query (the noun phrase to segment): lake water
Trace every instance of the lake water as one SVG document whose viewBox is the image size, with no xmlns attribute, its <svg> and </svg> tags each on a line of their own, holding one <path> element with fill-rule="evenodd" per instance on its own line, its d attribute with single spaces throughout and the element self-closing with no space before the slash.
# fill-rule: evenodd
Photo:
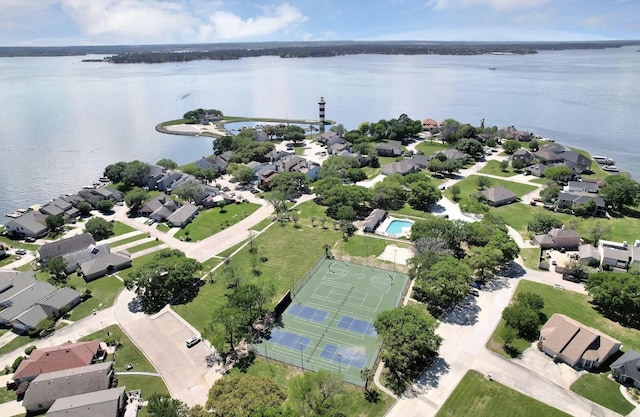
<svg viewBox="0 0 640 417">
<path fill-rule="evenodd" d="M 217 108 L 229 115 L 284 118 L 317 119 L 319 96 L 326 98 L 326 117 L 353 129 L 361 122 L 392 118 L 404 113 L 415 119 L 432 118 L 439 120 L 451 117 L 477 126 L 484 117 L 486 125 L 514 126 L 596 154 L 614 157 L 619 168 L 640 179 L 638 140 L 640 129 L 640 55 L 635 48 L 543 52 L 535 55 L 429 56 L 378 56 L 362 55 L 327 58 L 289 59 L 266 57 L 227 61 L 198 61 L 185 63 L 125 65 L 80 62 L 84 57 L 24 58 L 0 58 L 0 215 L 80 189 L 100 177 L 106 164 L 137 159 L 152 163 L 166 156 L 182 165 L 211 153 L 211 139 L 164 135 L 154 131 L 155 124 L 180 117 L 193 108 Z M 0 216 L 0 223 L 9 220 Z"/>
</svg>

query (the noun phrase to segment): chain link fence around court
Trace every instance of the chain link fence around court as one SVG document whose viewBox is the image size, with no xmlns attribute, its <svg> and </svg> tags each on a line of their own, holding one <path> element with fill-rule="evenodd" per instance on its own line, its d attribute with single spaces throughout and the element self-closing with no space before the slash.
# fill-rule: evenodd
<svg viewBox="0 0 640 417">
<path fill-rule="evenodd" d="M 324 255 L 321 255 L 312 266 L 294 286 L 292 290 L 292 296 L 294 297 L 300 290 L 311 278 L 320 267 L 323 263 L 326 258 Z"/>
</svg>

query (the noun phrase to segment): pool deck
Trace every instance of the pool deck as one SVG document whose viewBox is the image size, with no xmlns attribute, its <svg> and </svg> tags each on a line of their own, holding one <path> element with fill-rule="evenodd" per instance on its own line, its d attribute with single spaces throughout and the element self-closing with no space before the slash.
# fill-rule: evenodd
<svg viewBox="0 0 640 417">
<path fill-rule="evenodd" d="M 393 234 L 385 232 L 393 220 L 398 220 L 405 221 L 409 222 L 413 224 L 414 222 L 413 220 L 406 218 L 402 219 L 393 217 L 388 215 L 387 218 L 376 228 L 375 233 L 384 236 L 390 237 L 392 238 L 409 237 L 411 231 L 411 227 L 403 227 L 402 232 L 398 234 Z"/>
</svg>

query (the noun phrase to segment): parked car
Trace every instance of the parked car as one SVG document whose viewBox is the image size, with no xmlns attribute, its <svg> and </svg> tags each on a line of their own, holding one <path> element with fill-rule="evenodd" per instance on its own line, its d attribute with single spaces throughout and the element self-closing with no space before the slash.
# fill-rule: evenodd
<svg viewBox="0 0 640 417">
<path fill-rule="evenodd" d="M 153 219 L 148 219 L 146 222 L 147 225 L 153 225 L 155 222 L 155 220 Z"/>
<path fill-rule="evenodd" d="M 250 192 L 253 194 L 257 194 L 260 193 L 260 190 L 254 188 L 253 190 L 252 188 Z"/>
<path fill-rule="evenodd" d="M 577 277 L 573 275 L 569 274 L 563 274 L 562 279 L 567 281 L 576 282 L 576 283 L 580 282 L 580 279 Z"/>
<path fill-rule="evenodd" d="M 127 363 L 125 366 L 125 370 L 130 370 L 134 368 L 132 367 L 134 367 L 132 363 Z"/>
<path fill-rule="evenodd" d="M 222 189 L 222 191 L 228 192 L 229 190 L 230 192 L 230 188 L 228 186 L 224 186 Z"/>
<path fill-rule="evenodd" d="M 472 288 L 478 289 L 481 289 L 482 286 L 480 282 L 474 280 L 470 285 Z"/>
<path fill-rule="evenodd" d="M 32 237 L 26 237 L 25 240 L 25 242 L 31 243 L 36 242 L 36 238 Z"/>
<path fill-rule="evenodd" d="M 18 249 L 14 252 L 18 255 L 26 255 L 27 253 L 28 252 L 24 249 Z"/>
<path fill-rule="evenodd" d="M 478 290 L 473 288 L 469 290 L 469 294 L 474 296 L 475 297 L 479 297 L 479 295 L 480 295 Z"/>
<path fill-rule="evenodd" d="M 193 336 L 186 341 L 186 345 L 189 349 L 190 348 L 194 346 L 201 341 L 200 337 L 194 336 Z"/>
</svg>

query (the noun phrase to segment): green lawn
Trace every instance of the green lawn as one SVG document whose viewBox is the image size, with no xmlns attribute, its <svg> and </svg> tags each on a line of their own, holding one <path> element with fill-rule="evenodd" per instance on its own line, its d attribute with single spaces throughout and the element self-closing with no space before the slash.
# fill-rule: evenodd
<svg viewBox="0 0 640 417">
<path fill-rule="evenodd" d="M 266 218 L 255 225 L 250 229 L 256 231 L 261 231 L 273 222 L 270 218 Z"/>
<path fill-rule="evenodd" d="M 587 152 L 583 150 L 575 148 L 569 148 L 574 151 L 588 158 L 592 161 L 591 169 L 593 173 L 591 174 L 582 174 L 583 177 L 588 178 L 599 178 L 603 179 L 610 175 L 610 174 L 603 170 L 601 168 L 596 162 L 592 160 L 591 155 Z"/>
<path fill-rule="evenodd" d="M 520 254 L 524 261 L 525 266 L 530 269 L 538 270 L 539 261 L 541 253 L 540 252 L 540 247 L 534 248 L 520 248 Z"/>
<path fill-rule="evenodd" d="M 580 395 L 590 400 L 622 415 L 626 415 L 632 411 L 635 407 L 624 398 L 620 391 L 620 384 L 608 378 L 608 373 L 594 374 L 588 373 L 583 375 L 571 385 L 570 389 Z"/>
<path fill-rule="evenodd" d="M 621 242 L 625 241 L 630 242 L 634 242 L 638 237 L 638 232 L 640 229 L 640 218 L 625 216 L 620 217 L 613 217 L 609 219 L 609 221 L 612 227 L 611 236 L 610 240 Z"/>
<path fill-rule="evenodd" d="M 126 386 L 127 391 L 139 389 L 141 390 L 143 398 L 148 398 L 155 393 L 165 394 L 169 395 L 169 391 L 161 377 L 153 376 L 118 374 L 118 386 Z M 136 370 L 135 366 L 133 370 Z"/>
<path fill-rule="evenodd" d="M 497 382 L 487 380 L 480 374 L 474 371 L 469 371 L 455 389 L 435 417 L 523 417 L 538 416 L 553 417 L 570 416 L 565 413 L 520 393 Z"/>
<path fill-rule="evenodd" d="M 22 346 L 26 346 L 31 343 L 35 340 L 26 335 L 20 335 L 1 347 L 0 348 L 0 355 L 3 355 L 16 349 Z M 16 358 L 11 358 L 12 360 Z"/>
<path fill-rule="evenodd" d="M 480 173 L 492 175 L 504 177 L 509 177 L 519 174 L 514 171 L 510 164 L 505 172 L 501 168 L 501 163 L 496 160 L 489 160 L 486 165 L 479 171 Z"/>
<path fill-rule="evenodd" d="M 135 259 L 132 264 L 132 267 L 126 269 L 118 272 L 118 275 L 124 279 L 128 278 L 130 276 L 152 260 L 155 255 L 154 253 L 150 253 Z"/>
<path fill-rule="evenodd" d="M 68 278 L 68 285 L 73 287 L 82 294 L 87 288 L 91 290 L 92 296 L 88 299 L 77 306 L 70 312 L 70 320 L 76 321 L 91 314 L 94 309 L 100 310 L 112 306 L 120 291 L 123 287 L 122 282 L 114 276 L 106 276 L 87 283 L 86 283 L 83 278 L 73 274 Z"/>
<path fill-rule="evenodd" d="M 359 235 L 354 235 L 349 240 L 349 241 L 343 244 L 343 249 L 345 253 L 352 256 L 363 257 L 379 256 L 383 252 L 387 245 L 393 244 L 393 245 L 410 248 L 412 244 L 406 244 L 394 242 L 379 238 Z"/>
<path fill-rule="evenodd" d="M 159 240 L 153 240 L 128 248 L 127 251 L 131 254 L 132 254 L 163 244 L 163 242 Z"/>
<path fill-rule="evenodd" d="M 437 152 L 445 150 L 451 147 L 440 142 L 434 141 L 425 140 L 416 145 L 416 150 L 421 152 L 425 155 L 431 155 Z"/>
<path fill-rule="evenodd" d="M 121 246 L 135 241 L 143 239 L 148 237 L 149 236 L 145 233 L 141 233 L 130 237 L 115 241 L 111 243 L 110 244 L 111 249 L 118 248 L 116 247 Z"/>
<path fill-rule="evenodd" d="M 17 398 L 13 390 L 9 390 L 5 387 L 1 387 L 0 390 L 0 403 L 5 403 L 13 401 L 15 401 Z"/>
<path fill-rule="evenodd" d="M 295 229 L 292 223 L 285 223 L 283 228 L 279 223 L 271 227 L 255 239 L 255 244 L 258 249 L 257 257 L 267 257 L 267 262 L 257 261 L 257 268 L 260 272 L 260 277 L 270 278 L 275 281 L 277 290 L 273 302 L 277 301 L 313 264 L 324 252 L 323 245 L 328 243 L 331 247 L 341 236 L 340 232 L 333 231 L 332 227 L 325 229 L 310 226 L 310 220 L 301 216 L 299 228 Z M 227 284 L 223 276 L 223 269 L 219 268 L 213 275 L 215 284 L 208 283 L 200 288 L 198 295 L 189 304 L 173 306 L 174 310 L 201 332 L 206 335 L 206 328 L 215 307 L 226 301 L 224 294 L 227 290 Z M 252 255 L 246 247 L 231 259 L 230 267 L 234 268 L 235 272 L 248 281 L 255 279 L 255 275 L 252 271 Z"/>
<path fill-rule="evenodd" d="M 0 268 L 2 268 L 9 264 L 14 262 L 14 261 L 18 260 L 18 257 L 13 255 L 8 255 L 6 256 L 0 260 Z M 25 265 L 30 269 L 29 264 Z"/>
<path fill-rule="evenodd" d="M 241 204 L 231 204 L 226 206 L 222 209 L 218 208 L 214 208 L 201 211 L 192 222 L 175 234 L 176 238 L 190 239 L 192 241 L 197 242 L 213 235 L 224 229 L 237 223 L 251 214 L 259 208 L 259 205 L 250 203 L 245 203 Z"/>
<path fill-rule="evenodd" d="M 478 192 L 477 183 L 479 175 L 471 175 L 457 183 L 460 190 L 460 197 L 459 204 L 464 204 L 470 202 L 470 196 Z M 535 190 L 537 188 L 531 185 L 493 178 L 489 178 L 490 182 L 489 188 L 498 186 L 502 186 L 517 194 L 518 197 L 522 197 L 523 195 Z M 454 200 L 450 188 L 445 191 L 445 194 L 449 199 Z M 516 205 L 514 203 L 507 206 Z"/>
<path fill-rule="evenodd" d="M 557 213 L 539 206 L 533 206 L 517 202 L 503 206 L 490 209 L 490 212 L 503 218 L 508 225 L 512 227 L 522 235 L 525 240 L 527 239 L 527 228 L 529 221 L 531 221 L 536 214 L 543 214 L 558 218 L 565 222 L 569 219 L 575 217 L 569 214 Z"/>
<path fill-rule="evenodd" d="M 125 364 L 132 363 L 135 371 L 156 373 L 157 372 L 153 366 L 146 358 L 140 350 L 135 346 L 118 325 L 111 325 L 111 326 L 88 335 L 79 340 L 81 341 L 114 339 L 120 342 L 122 346 L 115 352 L 115 369 L 119 372 L 125 372 Z"/>
<path fill-rule="evenodd" d="M 161 223 L 156 225 L 156 229 L 164 233 L 166 233 L 172 229 L 165 223 Z"/>
<path fill-rule="evenodd" d="M 610 336 L 622 342 L 626 349 L 640 349 L 640 331 L 636 329 L 625 327 L 602 316 L 591 305 L 589 296 L 569 291 L 558 290 L 552 286 L 521 279 L 516 290 L 516 294 L 523 292 L 532 292 L 542 296 L 545 304 L 542 312 L 547 318 L 556 313 L 564 314 L 585 325 L 597 329 Z M 503 348 L 503 341 L 500 336 L 503 322 L 501 322 L 487 344 L 487 348 L 506 357 L 510 356 Z M 517 346 L 530 346 L 529 342 L 518 339 Z M 517 355 L 517 352 L 510 352 Z"/>
<path fill-rule="evenodd" d="M 405 204 L 401 209 L 390 212 L 391 215 L 395 215 L 413 217 L 424 219 L 432 218 L 433 216 L 431 212 L 414 209 L 407 204 Z"/>
<path fill-rule="evenodd" d="M 113 233 L 110 237 L 117 236 L 131 232 L 135 231 L 137 230 L 123 223 L 116 221 L 114 222 L 113 223 Z"/>
<path fill-rule="evenodd" d="M 364 416 L 370 417 L 383 416 L 389 408 L 393 405 L 394 400 L 380 391 L 380 400 L 376 403 L 366 401 L 364 397 L 364 392 L 360 389 L 345 383 L 344 385 L 345 393 L 340 402 L 340 410 L 347 416 L 359 417 Z M 255 361 L 247 370 L 246 375 L 265 377 L 273 380 L 286 392 L 288 389 L 290 379 L 300 374 L 300 370 L 296 368 L 290 367 L 279 362 L 258 357 Z M 235 368 L 230 371 L 230 375 L 245 375 Z"/>
</svg>

